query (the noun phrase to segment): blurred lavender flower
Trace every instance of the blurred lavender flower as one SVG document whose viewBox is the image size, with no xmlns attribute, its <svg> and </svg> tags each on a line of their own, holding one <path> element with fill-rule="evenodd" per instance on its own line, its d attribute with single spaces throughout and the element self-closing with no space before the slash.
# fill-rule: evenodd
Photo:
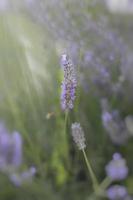
<svg viewBox="0 0 133 200">
<path fill-rule="evenodd" d="M 126 200 L 127 194 L 128 196 L 127 190 L 124 186 L 116 185 L 112 186 L 107 190 L 107 197 L 111 200 Z"/>
<path fill-rule="evenodd" d="M 0 3 L 0 11 L 6 11 L 9 6 L 9 0 L 1 0 Z"/>
<path fill-rule="evenodd" d="M 21 165 L 22 161 L 22 140 L 21 136 L 18 132 L 14 132 L 12 135 L 13 145 L 14 146 L 13 150 L 13 154 L 12 161 L 13 165 L 16 165 L 14 166 L 19 167 Z"/>
<path fill-rule="evenodd" d="M 126 160 L 123 158 L 122 158 L 121 154 L 117 153 L 116 153 L 114 154 L 113 155 L 113 159 L 107 164 L 105 169 L 106 169 L 107 176 L 111 178 L 113 180 L 122 180 L 126 178 L 128 174 L 128 168 L 126 164 Z"/>
<path fill-rule="evenodd" d="M 72 135 L 73 139 L 77 146 L 78 146 L 79 150 L 83 150 L 86 146 L 85 142 L 85 138 L 83 130 L 79 123 L 75 122 L 76 123 L 73 123 L 71 127 L 72 131 Z"/>
<path fill-rule="evenodd" d="M 93 52 L 91 51 L 86 51 L 84 54 L 84 64 L 89 65 L 89 64 L 94 58 Z M 87 67 L 87 66 L 86 65 L 86 67 Z"/>
<path fill-rule="evenodd" d="M 92 80 L 93 82 L 96 86 L 98 90 L 102 90 L 101 89 L 107 94 L 112 93 L 112 88 L 111 75 L 108 69 L 101 65 L 102 64 L 97 63 L 95 69 L 96 67 L 96 71 L 95 72 Z"/>
<path fill-rule="evenodd" d="M 105 129 L 109 135 L 113 143 L 119 145 L 123 144 L 127 141 L 130 136 L 129 131 L 128 133 L 127 127 L 125 121 L 126 120 L 121 119 L 120 115 L 118 110 L 111 110 L 108 103 L 107 99 L 102 99 L 101 103 L 102 109 L 102 122 Z"/>
<path fill-rule="evenodd" d="M 72 109 L 74 105 L 72 104 L 74 104 L 75 96 L 75 92 L 77 84 L 76 77 L 74 69 L 74 67 L 71 61 L 66 54 L 63 54 L 61 58 L 61 65 L 64 71 L 64 80 L 63 80 L 61 88 L 62 88 L 61 97 L 61 106 L 63 110 L 68 110 Z"/>
<path fill-rule="evenodd" d="M 36 172 L 36 168 L 34 167 L 30 167 L 28 170 L 23 172 L 19 174 L 17 173 L 13 173 L 10 175 L 10 179 L 13 184 L 18 187 L 22 185 L 23 183 L 27 182 L 31 182 L 33 177 L 34 177 L 34 176 Z"/>
<path fill-rule="evenodd" d="M 9 170 L 13 168 L 18 168 L 20 165 L 22 161 L 22 139 L 20 134 L 16 132 L 11 133 L 13 134 L 8 133 L 8 132 L 2 123 L 0 125 L 0 170 L 7 172 Z"/>
</svg>

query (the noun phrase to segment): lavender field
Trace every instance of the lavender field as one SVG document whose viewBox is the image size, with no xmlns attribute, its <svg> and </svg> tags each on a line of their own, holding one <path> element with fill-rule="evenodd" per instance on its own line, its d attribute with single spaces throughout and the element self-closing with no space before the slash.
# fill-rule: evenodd
<svg viewBox="0 0 133 200">
<path fill-rule="evenodd" d="M 0 0 L 0 200 L 122 200 L 133 200 L 133 0 L 127 0 L 22 0 Z"/>
</svg>

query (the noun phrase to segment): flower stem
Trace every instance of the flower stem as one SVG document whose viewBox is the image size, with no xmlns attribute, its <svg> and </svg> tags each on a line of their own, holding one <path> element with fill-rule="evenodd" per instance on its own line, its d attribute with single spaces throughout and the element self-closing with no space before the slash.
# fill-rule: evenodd
<svg viewBox="0 0 133 200">
<path fill-rule="evenodd" d="M 70 112 L 66 111 L 65 114 L 65 119 L 64 132 L 66 136 L 67 131 L 67 127 L 68 117 L 68 113 Z"/>
<path fill-rule="evenodd" d="M 107 187 L 112 183 L 112 180 L 108 177 L 107 177 L 99 184 L 98 188 L 96 192 L 91 194 L 88 199 L 89 200 L 95 199 L 93 198 L 96 196 L 99 197 L 97 196 L 102 197 L 106 197 L 106 192 L 105 192 Z"/>
<path fill-rule="evenodd" d="M 93 188 L 96 193 L 97 191 L 99 186 L 97 185 L 99 185 L 96 177 L 93 171 L 90 163 L 87 157 L 86 153 L 84 149 L 82 149 L 82 150 L 84 157 L 88 170 L 90 174 L 91 180 L 92 178 Z"/>
<path fill-rule="evenodd" d="M 69 163 L 70 163 L 69 160 L 69 149 L 68 136 L 67 132 L 68 122 L 69 111 L 67 109 L 65 113 L 64 129 L 64 153 L 66 161 L 66 167 L 69 169 L 70 168 Z"/>
<path fill-rule="evenodd" d="M 108 177 L 106 177 L 102 182 L 100 185 L 100 187 L 103 191 L 104 190 L 112 183 L 112 180 Z"/>
</svg>

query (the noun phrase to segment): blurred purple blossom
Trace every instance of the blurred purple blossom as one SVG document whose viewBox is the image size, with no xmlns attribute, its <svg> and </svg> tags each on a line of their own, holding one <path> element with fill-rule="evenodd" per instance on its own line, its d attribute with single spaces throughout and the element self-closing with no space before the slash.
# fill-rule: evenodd
<svg viewBox="0 0 133 200">
<path fill-rule="evenodd" d="M 93 52 L 91 51 L 86 51 L 84 56 L 84 60 L 85 64 L 89 65 L 89 64 L 92 60 L 94 56 L 93 57 Z"/>
<path fill-rule="evenodd" d="M 11 134 L 9 133 L 3 124 L 4 123 L 0 123 L 0 170 L 5 171 L 7 171 L 13 168 L 17 168 L 21 165 L 22 159 L 22 139 L 20 134 L 16 132 L 14 132 Z"/>
<path fill-rule="evenodd" d="M 22 161 L 22 140 L 21 136 L 18 132 L 14 132 L 12 136 L 14 148 L 13 151 L 13 157 L 12 161 L 15 166 L 18 167 L 21 165 Z"/>
<path fill-rule="evenodd" d="M 126 200 L 126 198 L 128 195 L 126 187 L 119 185 L 114 185 L 110 187 L 107 191 L 107 197 L 111 200 Z"/>
<path fill-rule="evenodd" d="M 34 167 L 30 167 L 29 169 L 21 173 L 13 173 L 10 175 L 10 179 L 13 184 L 18 187 L 22 185 L 22 184 L 26 182 L 27 184 L 27 182 L 31 182 L 33 177 L 35 176 L 36 172 L 36 168 Z"/>
<path fill-rule="evenodd" d="M 125 143 L 128 139 L 130 136 L 129 132 L 128 132 L 126 124 L 124 119 L 122 119 L 118 110 L 111 110 L 109 103 L 107 99 L 102 99 L 101 101 L 102 113 L 102 117 L 101 115 L 103 126 L 107 132 L 109 134 L 110 138 L 114 144 L 121 145 Z"/>
<path fill-rule="evenodd" d="M 11 1 L 7 0 L 0 0 L 0 11 L 6 11 L 9 7 L 9 2 Z"/>
<path fill-rule="evenodd" d="M 122 180 L 126 178 L 128 174 L 128 168 L 126 164 L 126 160 L 123 158 L 122 158 L 121 154 L 117 153 L 114 153 L 113 155 L 113 159 L 107 164 L 105 169 L 106 169 L 107 176 L 111 178 L 113 180 Z"/>
</svg>

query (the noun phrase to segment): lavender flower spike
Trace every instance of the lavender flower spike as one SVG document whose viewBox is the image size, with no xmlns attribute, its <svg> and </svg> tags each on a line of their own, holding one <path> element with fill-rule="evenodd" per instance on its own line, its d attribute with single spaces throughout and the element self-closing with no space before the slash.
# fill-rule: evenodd
<svg viewBox="0 0 133 200">
<path fill-rule="evenodd" d="M 77 145 L 80 151 L 81 150 L 82 150 L 86 147 L 84 134 L 83 130 L 79 123 L 75 122 L 76 123 L 73 123 L 71 127 L 72 131 L 72 136 L 74 141 Z"/>
<path fill-rule="evenodd" d="M 64 79 L 61 86 L 62 91 L 61 94 L 61 106 L 63 110 L 68 110 L 72 109 L 74 105 L 72 104 L 74 104 L 75 96 L 75 92 L 77 85 L 76 77 L 74 67 L 71 61 L 66 54 L 63 54 L 61 58 L 61 65 L 64 71 Z"/>
</svg>

